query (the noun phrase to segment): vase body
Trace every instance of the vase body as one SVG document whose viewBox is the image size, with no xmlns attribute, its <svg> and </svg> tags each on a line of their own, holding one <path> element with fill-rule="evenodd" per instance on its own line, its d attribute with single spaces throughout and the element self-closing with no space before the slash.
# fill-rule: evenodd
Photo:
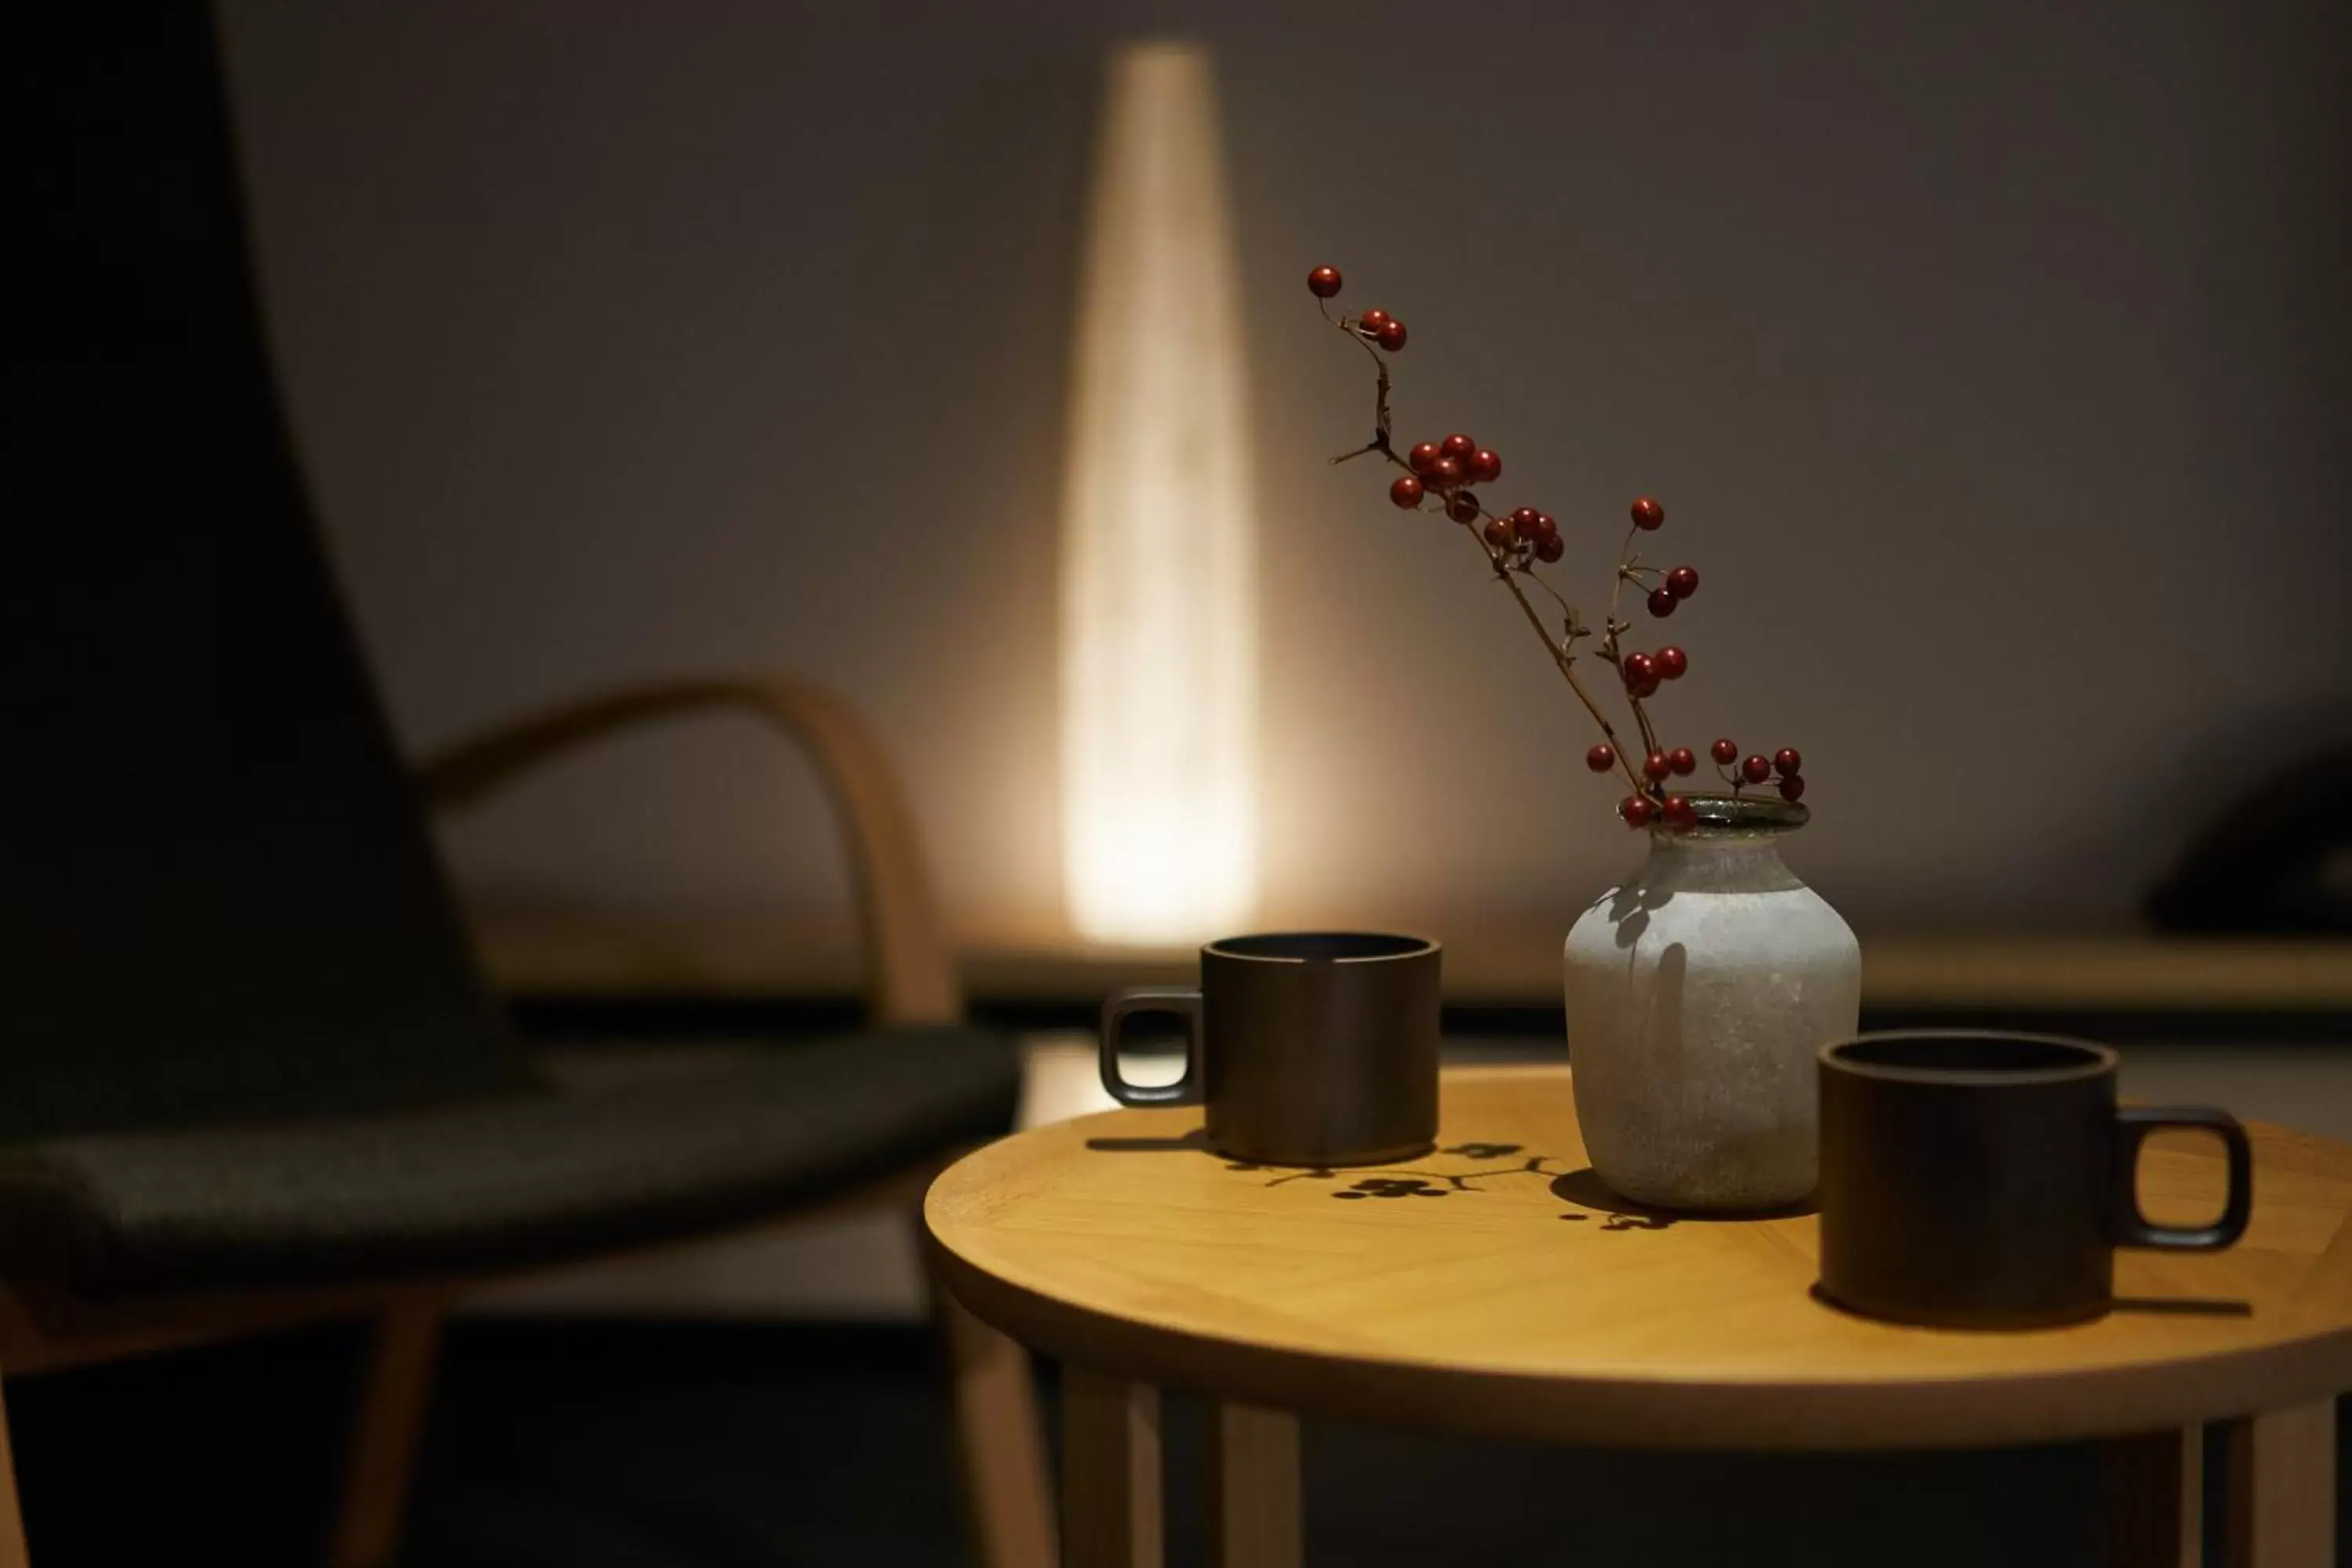
<svg viewBox="0 0 2352 1568">
<path fill-rule="evenodd" d="M 1782 862 L 1779 842 L 1804 816 L 1761 802 L 1725 802 L 1694 831 L 1652 833 L 1648 857 L 1633 876 L 1587 909 L 1570 931 L 1563 952 L 1568 1033 L 1577 1111 L 1589 1156 L 1599 1177 L 1620 1195 L 1649 1205 L 1683 1210 L 1754 1210 L 1798 1204 L 1813 1190 L 1817 1163 L 1817 1049 L 1857 1029 L 1860 965 L 1858 942 L 1843 919 Z"/>
</svg>

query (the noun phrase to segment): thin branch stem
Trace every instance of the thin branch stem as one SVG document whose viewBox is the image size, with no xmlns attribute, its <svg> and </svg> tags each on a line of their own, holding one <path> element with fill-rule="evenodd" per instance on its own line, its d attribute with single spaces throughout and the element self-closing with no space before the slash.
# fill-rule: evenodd
<svg viewBox="0 0 2352 1568">
<path fill-rule="evenodd" d="M 1361 334 L 1331 315 L 1328 303 L 1318 297 L 1318 307 L 1327 322 L 1360 346 L 1374 363 L 1377 374 L 1375 437 L 1367 449 L 1390 450 L 1392 426 L 1390 405 L 1392 387 L 1386 358 Z"/>
<path fill-rule="evenodd" d="M 1605 658 L 1617 668 L 1622 683 L 1623 677 L 1620 640 L 1622 628 L 1626 625 L 1618 616 L 1622 586 L 1635 558 L 1632 547 L 1640 531 L 1638 525 L 1631 526 L 1621 547 L 1616 574 L 1612 581 L 1609 613 L 1601 650 Z M 1633 694 L 1631 683 L 1625 683 L 1628 702 L 1644 742 L 1645 753 L 1658 749 L 1654 731 L 1640 699 Z"/>
<path fill-rule="evenodd" d="M 1547 648 L 1563 677 L 1608 739 L 1621 768 L 1636 794 L 1645 794 L 1643 781 L 1632 764 L 1610 721 L 1582 684 L 1573 668 L 1573 657 L 1553 643 L 1528 599 L 1510 574 L 1503 574 L 1503 579 L 1535 634 Z M 1470 522 L 1461 524 L 1472 543 L 1493 563 L 1494 554 Z"/>
<path fill-rule="evenodd" d="M 1632 558 L 1631 547 L 1639 531 L 1638 527 L 1630 529 L 1620 552 L 1617 574 L 1612 582 L 1609 615 L 1610 621 L 1613 624 L 1619 619 L 1618 613 L 1625 569 Z"/>
<path fill-rule="evenodd" d="M 1629 694 L 1628 700 L 1645 742 L 1645 759 L 1648 752 L 1661 750 L 1654 729 L 1640 699 Z"/>
<path fill-rule="evenodd" d="M 1651 794 L 1648 784 L 1628 755 L 1614 726 L 1576 673 L 1570 637 L 1555 643 L 1517 578 L 1525 574 L 1559 603 L 1573 626 L 1581 626 L 1580 615 L 1559 592 L 1531 571 L 1516 572 L 1506 553 L 1488 545 L 1481 536 L 1477 521 L 1461 522 L 1466 536 L 1509 590 L 1515 602 L 1570 688 L 1603 733 L 1622 772 L 1637 796 Z M 1393 448 L 1391 402 L 1392 387 L 1386 358 L 1359 332 L 1331 314 L 1328 302 L 1318 297 L 1318 308 L 1327 322 L 1356 342 L 1372 360 L 1377 370 L 1375 433 L 1367 445 L 1332 458 L 1334 465 L 1375 451 L 1409 474 L 1411 464 Z M 1654 736 L 1637 700 L 1627 697 L 1648 751 L 1656 749 Z M 1616 594 L 1612 591 L 1611 629 L 1602 646 L 1603 658 L 1617 665 L 1615 622 Z M 1496 521 L 1493 514 L 1480 508 L 1478 518 Z M 1621 570 L 1627 560 L 1621 552 Z"/>
<path fill-rule="evenodd" d="M 1574 617 L 1579 613 L 1559 592 L 1530 569 L 1523 574 L 1553 598 L 1570 616 Z"/>
</svg>

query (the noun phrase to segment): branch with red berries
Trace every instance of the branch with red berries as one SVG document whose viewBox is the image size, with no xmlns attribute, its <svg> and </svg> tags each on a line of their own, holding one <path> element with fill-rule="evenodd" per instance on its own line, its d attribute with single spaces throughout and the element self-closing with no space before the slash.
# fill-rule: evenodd
<svg viewBox="0 0 2352 1568">
<path fill-rule="evenodd" d="M 1537 572 L 1563 559 L 1567 543 L 1554 517 L 1534 507 L 1521 506 L 1504 515 L 1489 510 L 1475 488 L 1499 480 L 1503 459 L 1465 433 L 1414 444 L 1401 454 L 1393 442 L 1389 357 L 1402 350 L 1409 336 L 1403 321 L 1377 308 L 1336 317 L 1328 304 L 1343 286 L 1339 269 L 1324 265 L 1312 269 L 1307 281 L 1326 321 L 1360 344 L 1376 369 L 1375 424 L 1368 443 L 1330 459 L 1336 464 L 1374 453 L 1402 471 L 1390 483 L 1389 497 L 1395 507 L 1441 517 L 1462 529 L 1510 593 L 1536 637 L 1605 737 L 1587 752 L 1587 766 L 1599 774 L 1620 769 L 1633 791 L 1620 803 L 1619 815 L 1631 826 L 1695 827 L 1698 814 L 1688 795 L 1670 789 L 1670 781 L 1696 772 L 1697 755 L 1687 746 L 1663 750 L 1646 703 L 1689 669 L 1686 651 L 1671 644 L 1651 651 L 1628 650 L 1622 641 L 1634 625 L 1618 615 L 1623 586 L 1633 583 L 1654 619 L 1670 616 L 1698 590 L 1699 574 L 1689 564 L 1665 569 L 1645 563 L 1634 547 L 1641 535 L 1662 528 L 1665 510 L 1651 497 L 1632 502 L 1630 528 L 1619 550 L 1610 604 L 1593 651 L 1614 672 L 1639 735 L 1639 767 L 1576 668 L 1578 642 L 1595 635 L 1577 608 Z M 1718 738 L 1708 751 L 1733 795 L 1777 778 L 1780 795 L 1794 803 L 1805 793 L 1801 754 L 1793 748 L 1742 758 L 1734 741 Z M 1557 605 L 1562 630 L 1556 638 L 1527 590 L 1531 585 Z"/>
</svg>

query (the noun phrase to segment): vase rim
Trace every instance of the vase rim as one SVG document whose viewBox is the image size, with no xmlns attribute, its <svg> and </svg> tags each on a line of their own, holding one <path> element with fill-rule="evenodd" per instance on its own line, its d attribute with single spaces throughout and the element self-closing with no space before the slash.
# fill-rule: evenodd
<svg viewBox="0 0 2352 1568">
<path fill-rule="evenodd" d="M 1697 817 L 1697 827 L 1678 832 L 1661 826 L 1652 828 L 1654 836 L 1667 839 L 1694 836 L 1705 838 L 1740 836 L 1778 835 L 1794 831 L 1810 822 L 1811 809 L 1801 804 L 1769 796 L 1691 794 L 1686 796 Z"/>
</svg>

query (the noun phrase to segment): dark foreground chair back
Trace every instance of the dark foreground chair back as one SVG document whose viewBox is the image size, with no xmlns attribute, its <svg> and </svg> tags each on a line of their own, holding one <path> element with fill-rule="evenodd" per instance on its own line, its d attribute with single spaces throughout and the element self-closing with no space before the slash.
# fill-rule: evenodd
<svg viewBox="0 0 2352 1568">
<path fill-rule="evenodd" d="M 279 414 L 255 303 L 212 38 L 200 7 L 163 6 L 131 26 L 91 7 L 59 14 L 79 50 L 26 49 L 17 85 L 44 109 L 48 131 L 11 198 L 32 208 L 11 251 L 30 260 L 36 289 L 18 291 L 10 416 L 0 425 L 13 529 L 38 542 L 11 572 L 7 730 L 15 786 L 0 994 L 0 1138 L 404 1108 L 523 1089 L 530 1075 L 477 979 L 404 767 L 395 754 L 338 600 Z"/>
<path fill-rule="evenodd" d="M 276 394 L 253 280 L 215 39 L 200 7 L 63 7 L 1 67 L 23 133 L 0 138 L 0 175 L 17 215 L 0 453 L 13 556 L 0 631 L 12 808 L 0 879 L 0 1373 L 10 1378 L 335 1315 L 373 1314 L 379 1322 L 330 1562 L 339 1568 L 389 1563 L 446 1304 L 499 1275 L 692 1237 L 877 1192 L 904 1209 L 943 1158 L 1010 1127 L 1021 1074 L 1012 1042 L 968 1029 L 930 879 L 888 763 L 854 713 L 786 676 L 718 676 L 611 691 L 547 710 L 454 748 L 414 778 L 397 757 L 336 592 Z M 420 805 L 463 806 L 520 772 L 627 725 L 713 709 L 751 715 L 795 740 L 814 763 L 845 826 L 866 946 L 874 1025 L 860 1032 L 601 1091 L 548 1074 L 509 1037 L 472 964 Z M 959 1432 L 983 1563 L 1049 1563 L 1054 1554 L 1026 1362 L 1008 1341 L 950 1309 Z M 27 1561 L 0 1411 L 0 1568 Z"/>
</svg>

